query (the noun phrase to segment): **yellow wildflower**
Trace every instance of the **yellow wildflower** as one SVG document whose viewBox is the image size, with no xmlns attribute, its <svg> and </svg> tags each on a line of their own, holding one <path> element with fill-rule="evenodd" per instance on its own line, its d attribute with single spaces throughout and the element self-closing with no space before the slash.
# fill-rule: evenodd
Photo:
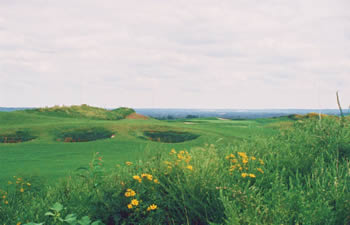
<svg viewBox="0 0 350 225">
<path fill-rule="evenodd" d="M 21 187 L 20 192 L 22 192 L 23 194 L 24 190 L 23 187 L 22 189 Z"/>
<path fill-rule="evenodd" d="M 187 156 L 185 159 L 185 162 L 188 163 L 190 162 L 191 158 L 191 156 Z"/>
<path fill-rule="evenodd" d="M 231 162 L 233 163 L 237 163 L 239 161 L 236 159 L 232 159 Z"/>
<path fill-rule="evenodd" d="M 31 184 L 29 183 L 27 183 L 27 186 L 31 186 Z"/>
<path fill-rule="evenodd" d="M 242 152 L 238 152 L 238 155 L 242 157 L 243 158 L 247 158 L 247 157 L 246 153 Z"/>
<path fill-rule="evenodd" d="M 257 168 L 257 169 L 260 173 L 264 173 L 264 172 L 261 168 Z"/>
<path fill-rule="evenodd" d="M 182 150 L 178 153 L 182 154 L 185 154 L 185 151 Z M 186 153 L 187 153 L 187 152 L 186 151 Z"/>
<path fill-rule="evenodd" d="M 141 175 L 142 178 L 147 177 L 147 174 L 144 173 L 142 174 Z"/>
<path fill-rule="evenodd" d="M 235 170 L 237 166 L 236 165 L 234 165 L 232 166 L 231 167 L 229 170 L 230 172 L 231 170 L 231 172 Z"/>
<path fill-rule="evenodd" d="M 131 202 L 132 205 L 137 206 L 139 203 L 140 202 L 136 199 L 132 199 Z"/>
<path fill-rule="evenodd" d="M 264 165 L 264 163 L 262 159 L 259 159 L 260 164 L 263 165 Z"/>
<path fill-rule="evenodd" d="M 248 176 L 248 173 L 243 173 L 240 175 L 244 178 Z"/>
<path fill-rule="evenodd" d="M 132 209 L 133 205 L 132 207 L 132 204 L 128 204 L 127 207 L 130 209 Z"/>
<path fill-rule="evenodd" d="M 132 177 L 134 178 L 132 179 L 138 180 L 141 184 L 141 180 L 140 176 L 136 175 Z"/>
<path fill-rule="evenodd" d="M 228 156 L 225 157 L 225 159 L 229 160 L 230 158 L 229 154 Z"/>
<path fill-rule="evenodd" d="M 251 158 L 252 160 L 256 160 L 256 157 L 252 156 Z"/>
<path fill-rule="evenodd" d="M 153 180 L 153 176 L 149 174 L 147 174 L 147 179 L 151 181 Z"/>
<path fill-rule="evenodd" d="M 157 205 L 154 204 L 150 205 L 147 209 L 147 211 L 156 210 L 157 209 Z"/>
<path fill-rule="evenodd" d="M 154 179 L 154 183 L 160 184 L 159 183 L 158 179 Z"/>
<path fill-rule="evenodd" d="M 248 162 L 248 158 L 243 158 L 242 162 L 244 163 L 242 164 L 247 164 Z"/>
<path fill-rule="evenodd" d="M 7 200 L 3 203 L 8 204 L 8 201 Z"/>
<path fill-rule="evenodd" d="M 190 165 L 189 164 L 186 168 L 190 170 L 193 170 L 193 167 Z"/>
<path fill-rule="evenodd" d="M 175 149 L 172 149 L 170 153 L 171 154 L 176 154 L 176 153 Z"/>
<path fill-rule="evenodd" d="M 132 162 L 127 161 L 127 162 L 124 163 L 128 166 L 132 165 Z"/>
<path fill-rule="evenodd" d="M 184 160 L 184 156 L 181 154 L 177 154 L 178 159 L 182 160 L 183 158 Z"/>
<path fill-rule="evenodd" d="M 125 197 L 130 197 L 131 196 L 130 192 L 125 192 Z"/>
<path fill-rule="evenodd" d="M 4 195 L 1 197 L 4 199 L 7 197 Z"/>
<path fill-rule="evenodd" d="M 21 225 L 21 222 L 19 222 L 15 225 Z"/>
<path fill-rule="evenodd" d="M 257 177 L 253 174 L 249 174 L 249 177 L 253 178 Z"/>
</svg>

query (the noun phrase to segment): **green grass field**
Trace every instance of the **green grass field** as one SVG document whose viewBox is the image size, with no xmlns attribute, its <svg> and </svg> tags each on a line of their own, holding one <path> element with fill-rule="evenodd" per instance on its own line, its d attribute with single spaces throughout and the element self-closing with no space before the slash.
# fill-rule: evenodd
<svg viewBox="0 0 350 225">
<path fill-rule="evenodd" d="M 226 225 L 255 224 L 350 224 L 350 118 L 313 115 L 250 120 L 229 120 L 218 118 L 200 118 L 163 121 L 147 119 L 124 108 L 115 115 L 116 111 L 110 111 L 84 107 L 60 108 L 32 111 L 0 112 L 0 224 L 52 225 L 56 224 L 86 225 L 147 224 Z M 177 142 L 187 138 L 192 140 L 176 143 L 164 143 L 171 141 Z"/>
<path fill-rule="evenodd" d="M 82 119 L 60 116 L 51 116 L 40 113 L 35 114 L 21 111 L 17 112 L 0 112 L 0 134 L 20 130 L 27 130 L 38 137 L 31 141 L 19 143 L 0 143 L 0 157 L 2 161 L 0 169 L 0 183 L 4 184 L 6 180 L 15 175 L 27 176 L 32 175 L 41 176 L 50 181 L 66 176 L 70 172 L 88 163 L 95 152 L 100 152 L 105 158 L 106 166 L 111 168 L 128 161 L 142 159 L 148 154 L 158 152 L 168 151 L 173 148 L 180 149 L 190 149 L 194 146 L 202 146 L 206 144 L 231 144 L 244 139 L 252 138 L 256 135 L 269 135 L 275 133 L 276 129 L 269 127 L 269 123 L 277 123 L 285 119 L 245 120 L 220 120 L 215 118 L 168 121 L 159 121 L 154 119 L 144 120 L 127 119 L 114 121 L 108 120 L 100 120 Z M 92 127 L 103 127 L 115 133 L 115 138 L 86 142 L 72 143 L 57 142 L 56 133 L 73 128 L 90 128 Z M 169 130 L 188 131 L 200 135 L 197 139 L 180 143 L 165 143 L 146 140 L 137 137 L 147 130 L 156 130 L 165 131 Z"/>
</svg>

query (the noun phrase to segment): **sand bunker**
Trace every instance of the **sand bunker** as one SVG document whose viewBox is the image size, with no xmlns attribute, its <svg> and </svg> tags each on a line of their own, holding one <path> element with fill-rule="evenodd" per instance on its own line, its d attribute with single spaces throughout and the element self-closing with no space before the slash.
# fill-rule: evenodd
<svg viewBox="0 0 350 225">
<path fill-rule="evenodd" d="M 68 142 L 83 142 L 94 141 L 102 139 L 112 138 L 116 135 L 111 131 L 104 128 L 77 128 L 79 129 L 75 129 L 62 132 L 58 134 L 56 139 L 57 141 Z"/>
<path fill-rule="evenodd" d="M 25 131 L 16 131 L 16 132 L 0 134 L 0 143 L 19 143 L 29 141 L 34 139 L 37 138 L 29 133 L 31 132 Z"/>
<path fill-rule="evenodd" d="M 193 140 L 199 137 L 200 135 L 195 134 L 187 132 L 171 131 L 145 131 L 144 134 L 148 140 L 159 142 L 170 143 L 178 143 Z"/>
</svg>

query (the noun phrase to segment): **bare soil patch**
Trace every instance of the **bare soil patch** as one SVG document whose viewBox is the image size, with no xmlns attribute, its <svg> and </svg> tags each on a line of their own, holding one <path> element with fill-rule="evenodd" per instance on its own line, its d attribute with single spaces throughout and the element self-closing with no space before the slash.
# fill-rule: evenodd
<svg viewBox="0 0 350 225">
<path fill-rule="evenodd" d="M 146 116 L 140 114 L 134 113 L 131 114 L 127 116 L 126 115 L 126 119 L 131 119 L 142 120 L 146 120 L 150 119 Z"/>
</svg>

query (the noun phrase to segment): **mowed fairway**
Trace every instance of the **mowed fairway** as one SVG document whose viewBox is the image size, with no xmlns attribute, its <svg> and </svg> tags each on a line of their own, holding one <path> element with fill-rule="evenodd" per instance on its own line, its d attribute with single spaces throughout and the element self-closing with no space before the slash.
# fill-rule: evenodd
<svg viewBox="0 0 350 225">
<path fill-rule="evenodd" d="M 202 146 L 206 144 L 225 145 L 233 145 L 239 141 L 252 138 L 257 135 L 269 135 L 275 133 L 276 129 L 268 124 L 280 122 L 287 119 L 233 120 L 224 120 L 216 118 L 209 118 L 185 120 L 160 121 L 151 118 L 147 120 L 129 119 L 117 120 L 117 121 L 84 119 L 34 114 L 23 111 L 16 112 L 0 112 L 0 134 L 22 130 L 27 130 L 35 136 L 35 140 L 19 143 L 0 143 L 0 184 L 4 185 L 11 176 L 39 176 L 51 183 L 58 178 L 63 177 L 80 167 L 87 166 L 94 152 L 100 152 L 103 157 L 106 168 L 112 168 L 127 161 L 135 161 L 163 151 L 168 152 L 171 148 L 189 150 L 195 146 Z M 69 129 L 94 127 L 101 127 L 112 131 L 116 137 L 86 142 L 68 142 L 58 141 L 57 133 Z M 148 130 L 188 132 L 201 135 L 196 139 L 179 143 L 164 143 L 157 141 L 151 141 L 141 137 L 143 132 Z"/>
</svg>

